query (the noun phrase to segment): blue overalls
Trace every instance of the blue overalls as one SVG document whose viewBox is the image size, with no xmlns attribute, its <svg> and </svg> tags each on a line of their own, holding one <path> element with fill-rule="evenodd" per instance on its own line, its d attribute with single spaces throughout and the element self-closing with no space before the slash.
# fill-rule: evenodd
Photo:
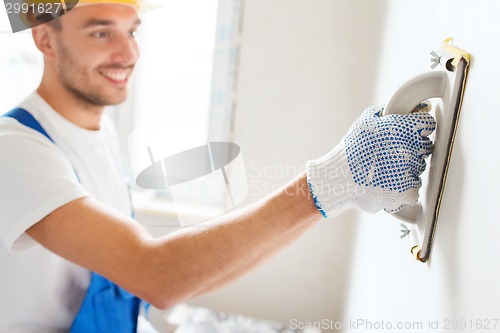
<svg viewBox="0 0 500 333">
<path fill-rule="evenodd" d="M 139 314 L 142 301 L 104 277 L 92 272 L 90 284 L 79 312 L 73 322 L 70 333 L 135 333 L 137 329 L 137 319 Z M 55 143 L 35 118 L 30 113 L 23 109 L 17 108 L 1 116 L 14 118 L 22 124 L 42 134 L 54 143 Z"/>
</svg>

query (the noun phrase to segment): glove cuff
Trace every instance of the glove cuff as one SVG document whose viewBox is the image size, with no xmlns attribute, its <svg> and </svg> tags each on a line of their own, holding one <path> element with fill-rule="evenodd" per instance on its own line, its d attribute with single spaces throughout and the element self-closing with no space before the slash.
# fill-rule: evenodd
<svg viewBox="0 0 500 333">
<path fill-rule="evenodd" d="M 355 185 L 352 180 L 345 151 L 343 139 L 332 151 L 316 160 L 308 161 L 306 167 L 308 184 L 316 206 L 326 218 L 332 217 L 341 213 L 352 206 L 353 196 L 353 192 L 355 189 Z"/>
</svg>

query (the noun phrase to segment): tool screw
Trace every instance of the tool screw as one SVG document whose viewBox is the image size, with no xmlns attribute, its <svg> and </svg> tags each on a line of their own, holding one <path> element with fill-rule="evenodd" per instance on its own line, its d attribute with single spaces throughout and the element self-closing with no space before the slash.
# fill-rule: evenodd
<svg viewBox="0 0 500 333">
<path fill-rule="evenodd" d="M 430 54 L 434 57 L 431 58 L 431 69 L 433 69 L 438 66 L 440 62 L 441 56 L 434 51 L 433 50 Z"/>
<path fill-rule="evenodd" d="M 407 226 L 403 223 L 402 222 L 400 226 L 402 227 L 401 234 L 400 238 L 402 239 L 408 236 L 410 232 L 410 230 L 406 227 Z"/>
</svg>

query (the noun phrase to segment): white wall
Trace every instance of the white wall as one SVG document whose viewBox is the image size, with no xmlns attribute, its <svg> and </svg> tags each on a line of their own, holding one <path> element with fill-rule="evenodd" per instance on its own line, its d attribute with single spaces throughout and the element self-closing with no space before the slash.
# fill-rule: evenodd
<svg viewBox="0 0 500 333">
<path fill-rule="evenodd" d="M 372 89 L 377 70 L 376 66 L 384 7 L 381 1 L 281 0 L 247 0 L 245 4 L 243 35 L 234 141 L 242 147 L 250 183 L 250 196 L 246 203 L 254 201 L 291 179 L 304 169 L 306 161 L 324 154 L 338 142 L 358 114 L 369 104 L 374 103 Z M 348 285 L 356 215 L 349 213 L 336 220 L 322 224 L 271 261 L 242 279 L 219 291 L 196 299 L 190 303 L 230 312 L 234 312 L 288 323 L 293 318 L 303 321 L 341 318 Z"/>
<path fill-rule="evenodd" d="M 486 324 L 485 319 L 500 319 L 500 261 L 496 258 L 499 251 L 500 225 L 496 209 L 500 195 L 500 166 L 498 128 L 500 117 L 498 106 L 500 68 L 496 65 L 500 50 L 500 22 L 498 18 L 500 11 L 500 2 L 480 0 L 401 1 L 393 0 L 388 2 L 384 39 L 380 60 L 376 99 L 387 99 L 400 83 L 421 72 L 429 70 L 430 51 L 438 48 L 445 37 L 454 36 L 456 45 L 473 54 L 457 137 L 450 167 L 431 263 L 423 264 L 413 260 L 410 255 L 408 243 L 399 239 L 399 222 L 382 213 L 376 216 L 363 215 L 359 231 L 346 320 L 368 319 L 374 322 L 389 321 L 414 321 L 423 323 L 423 330 L 406 330 L 403 332 L 480 332 L 476 324 Z M 445 329 L 446 321 L 452 319 L 465 320 L 466 329 Z M 429 320 L 439 320 L 439 330 L 429 330 Z M 494 322 L 490 322 L 490 332 L 500 332 L 500 323 L 492 330 Z M 365 332 L 360 328 L 346 332 Z"/>
</svg>

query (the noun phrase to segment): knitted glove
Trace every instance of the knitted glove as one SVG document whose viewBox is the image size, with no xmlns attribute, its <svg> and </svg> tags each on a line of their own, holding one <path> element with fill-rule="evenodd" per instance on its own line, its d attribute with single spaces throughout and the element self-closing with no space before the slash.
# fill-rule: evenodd
<svg viewBox="0 0 500 333">
<path fill-rule="evenodd" d="M 325 156 L 307 163 L 307 179 L 316 206 L 325 217 L 335 216 L 350 208 L 358 208 L 370 213 L 374 213 L 382 209 L 390 213 L 396 212 L 405 206 L 411 206 L 418 201 L 418 191 L 421 185 L 420 177 L 426 166 L 425 158 L 431 154 L 433 146 L 428 136 L 435 130 L 435 119 L 427 112 L 430 108 L 430 103 L 422 102 L 412 113 L 404 115 L 393 114 L 382 117 L 384 106 L 377 106 L 366 109 L 354 123 L 346 135 L 336 147 Z"/>
</svg>

